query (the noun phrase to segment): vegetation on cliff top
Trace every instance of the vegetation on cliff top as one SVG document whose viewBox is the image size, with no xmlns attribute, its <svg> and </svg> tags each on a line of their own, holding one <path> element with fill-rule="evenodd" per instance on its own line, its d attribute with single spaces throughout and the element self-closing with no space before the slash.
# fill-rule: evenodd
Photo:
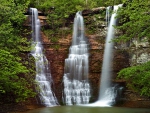
<svg viewBox="0 0 150 113">
<path fill-rule="evenodd" d="M 60 30 L 60 28 L 68 26 L 66 27 L 72 28 L 72 24 L 70 24 L 70 21 L 72 21 L 77 11 L 81 11 L 85 9 L 91 9 L 97 7 L 102 7 L 111 5 L 121 3 L 121 0 L 115 0 L 115 2 L 112 0 L 68 0 L 35 0 L 31 0 L 31 7 L 35 7 L 44 12 L 47 17 L 47 21 L 50 28 L 46 33 L 48 33 L 49 36 L 51 36 L 51 39 L 58 39 L 58 37 L 66 37 L 66 36 L 68 32 L 69 33 L 71 34 L 72 31 L 71 30 L 67 30 L 67 32 L 67 33 L 64 33 L 66 31 Z M 43 31 L 45 32 L 44 28 Z"/>
</svg>

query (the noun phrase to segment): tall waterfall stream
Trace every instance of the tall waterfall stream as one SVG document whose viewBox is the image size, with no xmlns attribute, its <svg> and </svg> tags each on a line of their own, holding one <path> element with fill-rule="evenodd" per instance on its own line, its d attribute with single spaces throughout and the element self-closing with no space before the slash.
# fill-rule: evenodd
<svg viewBox="0 0 150 113">
<path fill-rule="evenodd" d="M 88 81 L 89 62 L 88 60 L 89 56 L 88 49 L 88 42 L 84 34 L 84 25 L 83 18 L 81 14 L 81 12 L 77 12 L 75 18 L 74 17 L 74 22 L 73 35 L 72 44 L 69 51 L 69 55 L 67 59 L 65 59 L 65 70 L 63 79 L 64 87 L 63 99 L 65 104 L 68 105 L 72 105 L 85 104 L 89 103 L 90 95 L 90 85 Z"/>
<path fill-rule="evenodd" d="M 58 104 L 57 98 L 55 96 L 54 92 L 53 92 L 51 87 L 52 85 L 52 80 L 51 73 L 49 67 L 49 63 L 46 57 L 43 52 L 43 48 L 41 40 L 40 31 L 40 20 L 38 18 L 38 12 L 36 8 L 32 8 L 30 9 L 32 14 L 31 18 L 32 22 L 31 24 L 32 26 L 32 49 L 31 53 L 34 58 L 35 58 L 36 74 L 35 80 L 37 83 L 36 92 L 37 90 L 40 100 L 41 104 L 45 105 L 47 107 L 53 106 L 57 106 Z"/>
</svg>

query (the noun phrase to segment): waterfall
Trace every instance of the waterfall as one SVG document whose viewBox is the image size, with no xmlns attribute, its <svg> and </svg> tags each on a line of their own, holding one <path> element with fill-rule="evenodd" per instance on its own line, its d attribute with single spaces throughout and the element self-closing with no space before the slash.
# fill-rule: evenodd
<svg viewBox="0 0 150 113">
<path fill-rule="evenodd" d="M 31 24 L 32 26 L 32 49 L 31 53 L 32 55 L 35 59 L 36 71 L 36 75 L 35 80 L 37 83 L 36 91 L 38 92 L 39 98 L 42 104 L 47 107 L 54 106 L 58 105 L 58 103 L 54 93 L 53 92 L 51 87 L 52 85 L 52 79 L 49 67 L 49 63 L 46 57 L 43 53 L 43 47 L 41 42 L 40 29 L 40 20 L 38 18 L 38 12 L 36 8 L 31 8 L 30 10 L 32 14 L 31 18 L 32 22 Z"/>
<path fill-rule="evenodd" d="M 75 17 L 74 20 L 73 35 L 72 44 L 69 50 L 69 54 L 67 59 L 65 59 L 65 66 L 63 79 L 64 87 L 63 96 L 63 100 L 66 105 L 72 105 L 85 104 L 89 103 L 90 95 L 90 85 L 88 81 L 89 62 L 88 59 L 89 59 L 88 46 L 89 46 L 86 38 L 84 34 L 84 22 L 81 12 L 77 12 Z"/>
<path fill-rule="evenodd" d="M 108 6 L 106 9 L 106 25 L 108 28 L 110 21 L 110 14 L 111 6 Z"/>
<path fill-rule="evenodd" d="M 113 88 L 111 85 L 112 67 L 113 69 L 112 65 L 113 53 L 113 48 L 114 44 L 113 42 L 109 42 L 114 38 L 114 32 L 115 34 L 114 27 L 112 26 L 116 25 L 116 12 L 121 5 L 116 5 L 118 6 L 113 6 L 113 9 L 114 13 L 112 13 L 111 18 L 109 23 L 109 17 L 107 17 L 107 22 L 109 26 L 108 27 L 107 35 L 105 45 L 104 55 L 103 58 L 102 71 L 100 85 L 100 89 L 98 102 L 102 104 L 102 106 L 110 106 L 115 100 L 116 97 L 115 88 L 116 90 L 115 85 Z M 107 9 L 108 10 L 110 10 L 109 6 Z M 107 11 L 105 12 L 110 12 L 108 11 Z M 106 15 L 109 16 L 109 14 Z"/>
</svg>

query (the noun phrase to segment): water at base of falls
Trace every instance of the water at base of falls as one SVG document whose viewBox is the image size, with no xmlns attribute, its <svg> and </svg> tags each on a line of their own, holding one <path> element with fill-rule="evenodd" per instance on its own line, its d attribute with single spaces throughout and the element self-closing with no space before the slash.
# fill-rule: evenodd
<svg viewBox="0 0 150 113">
<path fill-rule="evenodd" d="M 46 107 L 57 106 L 58 104 L 57 99 L 54 94 L 51 87 L 52 83 L 52 79 L 51 74 L 49 68 L 49 64 L 48 60 L 47 60 L 45 55 L 43 53 L 43 48 L 40 37 L 40 22 L 38 18 L 38 13 L 36 8 L 32 8 L 30 9 L 32 13 L 32 41 L 33 39 L 32 44 L 32 48 L 31 55 L 35 58 L 36 70 L 36 75 L 35 80 L 37 83 L 36 82 L 37 87 L 36 85 L 36 90 L 38 94 L 41 104 L 45 105 Z"/>
<path fill-rule="evenodd" d="M 74 21 L 74 26 L 72 46 L 71 45 L 69 55 L 67 59 L 65 59 L 65 70 L 63 79 L 64 87 L 63 96 L 63 100 L 66 105 L 72 105 L 85 104 L 89 103 L 90 95 L 90 85 L 88 81 L 88 71 L 89 65 L 88 60 L 89 56 L 88 49 L 88 44 L 86 39 L 84 35 L 84 28 L 83 17 L 81 16 L 81 12 L 77 12 Z"/>
<path fill-rule="evenodd" d="M 121 99 L 122 97 L 122 93 L 124 89 L 124 88 L 118 85 L 119 84 L 115 84 L 111 87 L 110 87 L 107 89 L 106 90 L 104 94 L 105 94 L 105 98 L 104 96 L 101 100 L 99 100 L 93 103 L 81 105 L 79 106 L 83 106 L 98 107 L 112 107 L 115 103 L 116 105 L 116 101 Z"/>
<path fill-rule="evenodd" d="M 150 113 L 150 109 L 148 108 L 138 108 L 130 107 L 132 108 L 122 107 L 98 107 L 82 106 L 58 106 L 60 107 L 44 108 L 31 110 L 26 112 L 27 113 Z"/>
</svg>

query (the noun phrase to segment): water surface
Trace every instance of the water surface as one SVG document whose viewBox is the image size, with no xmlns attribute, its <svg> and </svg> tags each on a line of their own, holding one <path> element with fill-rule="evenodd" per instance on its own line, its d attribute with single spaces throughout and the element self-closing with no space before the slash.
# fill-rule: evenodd
<svg viewBox="0 0 150 113">
<path fill-rule="evenodd" d="M 57 106 L 55 107 L 51 107 L 41 108 L 34 110 L 29 111 L 26 113 L 150 113 L 150 109 L 140 108 L 133 108 L 117 107 L 91 107 L 87 106 L 89 107 L 85 106 Z"/>
</svg>

